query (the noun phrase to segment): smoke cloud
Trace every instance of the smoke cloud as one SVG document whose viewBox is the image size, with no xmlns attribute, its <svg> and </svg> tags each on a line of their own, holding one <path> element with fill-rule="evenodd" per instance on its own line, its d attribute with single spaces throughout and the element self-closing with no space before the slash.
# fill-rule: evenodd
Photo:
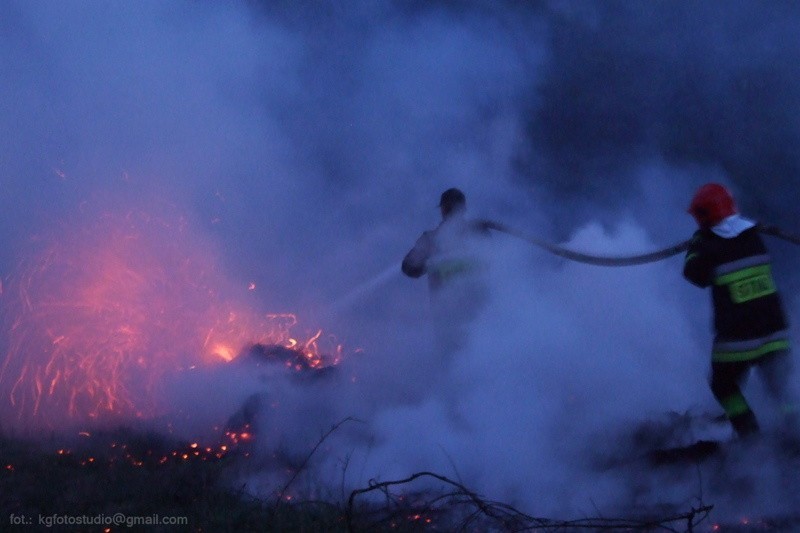
<svg viewBox="0 0 800 533">
<path fill-rule="evenodd" d="M 371 479 L 398 479 L 422 470 L 439 471 L 494 499 L 506 501 L 535 516 L 580 517 L 666 502 L 691 505 L 701 493 L 724 518 L 792 511 L 790 494 L 771 449 L 732 453 L 722 472 L 711 462 L 699 480 L 678 469 L 599 468 L 597 462 L 637 453 L 626 439 L 632 428 L 671 412 L 720 413 L 706 385 L 710 339 L 708 296 L 682 280 L 680 258 L 635 268 L 607 269 L 563 262 L 508 236 L 495 235 L 490 243 L 492 300 L 471 329 L 466 348 L 449 362 L 437 359 L 425 282 L 401 277 L 398 264 L 420 233 L 438 224 L 437 195 L 452 185 L 466 191 L 470 216 L 490 218 L 582 251 L 613 255 L 647 251 L 683 240 L 695 229 L 684 209 L 698 184 L 716 180 L 732 186 L 744 214 L 792 229 L 800 227 L 796 208 L 798 75 L 800 10 L 794 3 L 720 2 L 352 2 L 336 7 L 310 2 L 5 2 L 0 9 L 0 133 L 0 266 L 3 352 L 18 348 L 11 333 L 28 263 L 44 243 L 95 239 L 86 227 L 102 227 L 103 216 L 147 212 L 186 224 L 183 231 L 143 231 L 161 269 L 196 253 L 214 299 L 191 298 L 192 306 L 244 305 L 248 314 L 296 313 L 299 337 L 321 329 L 343 345 L 343 358 L 333 374 L 312 381 L 239 361 L 166 377 L 169 386 L 151 393 L 175 408 L 179 430 L 196 434 L 224 421 L 249 400 L 260 405 L 256 422 L 264 467 L 246 475 L 250 491 L 268 495 L 281 487 L 271 457 L 302 458 L 330 427 L 350 417 L 318 450 L 303 481 L 308 487 L 363 487 Z M 799 315 L 792 266 L 797 251 L 770 241 L 790 316 Z M 733 478 L 753 488 L 743 496 L 726 490 Z M 0 393 L 11 394 L 6 375 Z"/>
</svg>

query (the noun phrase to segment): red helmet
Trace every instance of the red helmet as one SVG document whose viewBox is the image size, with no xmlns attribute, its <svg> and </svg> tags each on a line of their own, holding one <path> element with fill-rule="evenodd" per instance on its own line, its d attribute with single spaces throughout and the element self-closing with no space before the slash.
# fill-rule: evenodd
<svg viewBox="0 0 800 533">
<path fill-rule="evenodd" d="M 737 213 L 737 208 L 732 194 L 725 186 L 715 183 L 709 183 L 700 187 L 695 194 L 688 209 L 688 211 L 695 219 L 701 228 L 708 228 L 717 224 L 727 217 Z"/>
</svg>

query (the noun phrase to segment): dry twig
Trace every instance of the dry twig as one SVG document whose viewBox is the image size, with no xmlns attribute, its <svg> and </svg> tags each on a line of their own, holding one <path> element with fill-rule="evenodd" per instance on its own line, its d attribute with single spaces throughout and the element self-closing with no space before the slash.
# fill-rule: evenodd
<svg viewBox="0 0 800 533">
<path fill-rule="evenodd" d="M 431 472 L 418 472 L 404 479 L 380 482 L 371 481 L 368 487 L 351 491 L 345 514 L 348 531 L 370 530 L 387 523 L 391 526 L 399 515 L 393 508 L 399 508 L 403 498 L 393 496 L 389 488 L 408 484 L 420 478 L 433 478 L 455 489 L 434 497 L 420 506 L 410 509 L 406 508 L 400 509 L 406 516 L 410 515 L 416 518 L 421 515 L 448 514 L 440 505 L 447 504 L 453 508 L 466 505 L 473 508 L 455 529 L 463 531 L 474 530 L 475 523 L 481 521 L 478 525 L 485 530 L 516 532 L 533 530 L 542 531 L 572 531 L 580 529 L 593 530 L 612 530 L 681 531 L 679 524 L 685 524 L 685 531 L 691 531 L 708 516 L 713 507 L 704 505 L 681 514 L 650 519 L 600 518 L 589 518 L 567 521 L 561 521 L 532 517 L 506 504 L 485 500 L 463 485 L 448 478 Z M 383 511 L 385 516 L 357 527 L 355 523 L 354 506 L 357 497 L 375 491 L 383 493 L 386 499 L 387 506 Z"/>
<path fill-rule="evenodd" d="M 358 420 L 352 417 L 346 417 L 332 426 L 327 432 L 323 434 L 300 465 L 294 472 L 292 476 L 278 493 L 276 504 L 282 503 L 284 496 L 290 487 L 305 468 L 317 450 L 327 438 L 346 422 Z"/>
</svg>

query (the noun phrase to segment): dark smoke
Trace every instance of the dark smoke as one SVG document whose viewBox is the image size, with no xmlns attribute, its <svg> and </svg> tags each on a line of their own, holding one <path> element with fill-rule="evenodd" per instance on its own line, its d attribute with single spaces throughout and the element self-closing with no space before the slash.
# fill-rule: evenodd
<svg viewBox="0 0 800 533">
<path fill-rule="evenodd" d="M 521 174 L 536 180 L 541 170 L 556 197 L 564 197 L 617 210 L 635 199 L 640 191 L 631 171 L 643 161 L 660 160 L 677 167 L 696 167 L 694 180 L 702 183 L 709 171 L 716 171 L 736 187 L 742 208 L 757 217 L 796 227 L 798 223 L 792 192 L 800 163 L 796 110 L 800 92 L 800 76 L 795 66 L 800 58 L 800 48 L 794 36 L 800 23 L 800 7 L 791 2 L 758 3 L 713 1 L 686 3 L 663 1 L 640 3 L 614 1 L 556 3 L 549 17 L 549 54 L 541 81 L 534 90 L 537 98 L 528 117 L 529 149 L 535 156 L 522 157 L 519 166 Z M 540 168 L 533 162 L 545 159 Z"/>
</svg>

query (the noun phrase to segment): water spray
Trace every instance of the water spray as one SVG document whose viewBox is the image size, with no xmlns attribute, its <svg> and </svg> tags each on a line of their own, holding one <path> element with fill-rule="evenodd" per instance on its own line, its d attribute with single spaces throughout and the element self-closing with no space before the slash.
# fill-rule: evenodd
<svg viewBox="0 0 800 533">
<path fill-rule="evenodd" d="M 349 307 L 368 294 L 373 292 L 388 282 L 400 273 L 399 265 L 393 264 L 364 282 L 358 285 L 336 301 L 329 307 L 329 311 L 333 313 L 339 312 Z"/>
</svg>

